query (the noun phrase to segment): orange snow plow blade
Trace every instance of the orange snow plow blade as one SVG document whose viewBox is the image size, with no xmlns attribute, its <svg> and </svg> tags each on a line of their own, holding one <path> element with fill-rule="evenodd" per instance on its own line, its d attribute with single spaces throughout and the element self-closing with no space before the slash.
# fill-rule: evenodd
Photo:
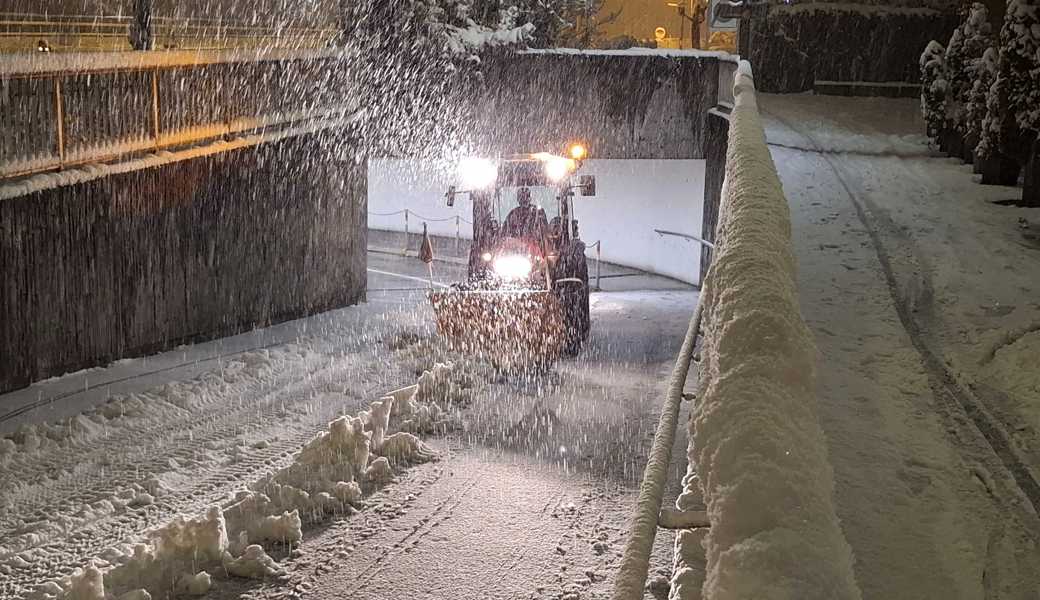
<svg viewBox="0 0 1040 600">
<path fill-rule="evenodd" d="M 561 307 L 557 297 L 549 291 L 528 290 L 508 291 L 501 290 L 473 291 L 450 290 L 442 292 L 430 292 L 429 296 L 435 313 L 438 330 L 453 350 L 477 355 L 487 359 L 498 368 L 517 369 L 549 366 L 561 355 L 565 341 L 565 332 Z"/>
</svg>

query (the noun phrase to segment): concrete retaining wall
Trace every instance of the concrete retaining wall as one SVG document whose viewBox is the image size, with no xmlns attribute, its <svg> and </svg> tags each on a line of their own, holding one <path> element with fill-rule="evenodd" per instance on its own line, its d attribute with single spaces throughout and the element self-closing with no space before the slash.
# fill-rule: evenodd
<svg viewBox="0 0 1040 600">
<path fill-rule="evenodd" d="M 365 297 L 365 174 L 357 165 L 337 161 L 326 140 L 312 135 L 100 178 L 0 201 L 0 392 L 22 387 L 34 380 L 207 337 L 213 337 L 350 304 Z"/>
</svg>

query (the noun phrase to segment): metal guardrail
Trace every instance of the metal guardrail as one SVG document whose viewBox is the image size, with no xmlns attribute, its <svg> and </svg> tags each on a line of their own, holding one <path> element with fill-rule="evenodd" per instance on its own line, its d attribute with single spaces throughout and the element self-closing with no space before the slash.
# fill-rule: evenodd
<svg viewBox="0 0 1040 600">
<path fill-rule="evenodd" d="M 0 180 L 112 159 L 144 150 L 159 150 L 320 117 L 337 117 L 353 112 L 353 104 L 345 105 L 334 81 L 336 58 L 322 52 L 310 57 L 297 54 L 286 57 L 276 54 L 257 60 L 241 60 L 190 53 L 205 64 L 189 64 L 179 60 L 164 61 L 164 52 L 144 52 L 96 57 L 100 67 L 85 71 L 66 67 L 76 63 L 67 56 L 28 64 L 28 68 L 9 68 L 0 79 Z M 170 53 L 169 58 L 184 58 L 183 53 Z"/>
<path fill-rule="evenodd" d="M 342 32 L 334 22 L 309 24 L 303 23 L 252 23 L 226 19 L 179 18 L 154 16 L 150 20 L 152 39 L 158 49 L 208 49 L 255 47 L 267 47 L 316 48 L 325 47 Z M 52 51 L 117 51 L 130 49 L 135 25 L 133 16 L 37 14 L 0 13 L 0 51 L 30 51 L 36 48 L 38 41 L 44 41 Z"/>
<path fill-rule="evenodd" d="M 405 247 L 402 251 L 403 255 L 409 255 L 408 241 L 411 234 L 410 227 L 410 217 L 414 217 L 423 222 L 455 222 L 455 248 L 456 254 L 460 254 L 461 240 L 461 223 L 472 225 L 472 222 L 458 215 L 442 218 L 431 218 L 422 216 L 408 208 L 387 213 L 369 212 L 370 216 L 389 217 L 403 214 L 404 222 Z M 595 262 L 595 284 L 594 291 L 601 291 L 602 267 L 602 239 L 586 246 L 586 249 L 594 247 L 596 251 Z"/>
</svg>

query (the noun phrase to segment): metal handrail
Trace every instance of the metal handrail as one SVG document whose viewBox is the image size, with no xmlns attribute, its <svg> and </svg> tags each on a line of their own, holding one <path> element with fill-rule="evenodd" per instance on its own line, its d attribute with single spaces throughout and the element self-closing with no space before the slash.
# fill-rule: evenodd
<svg viewBox="0 0 1040 600">
<path fill-rule="evenodd" d="M 84 164 L 103 162 L 141 152 L 183 146 L 318 119 L 342 116 L 353 112 L 354 104 L 346 104 L 322 84 L 337 55 L 322 53 L 272 53 L 272 60 L 256 60 L 255 53 L 244 61 L 225 60 L 222 52 L 200 57 L 203 65 L 183 64 L 179 53 L 166 58 L 163 52 L 138 52 L 124 58 L 107 56 L 96 62 L 113 68 L 85 73 L 74 70 L 48 71 L 48 65 L 75 64 L 79 59 L 51 61 L 25 61 L 25 66 L 8 65 L 13 72 L 4 81 L 7 101 L 0 104 L 0 181 Z M 262 96 L 238 93 L 250 89 L 256 80 L 271 82 Z M 205 112 L 194 99 L 201 96 L 208 98 Z"/>
<path fill-rule="evenodd" d="M 714 249 L 715 248 L 714 244 L 696 236 L 677 232 L 655 229 L 654 231 L 661 236 L 671 236 L 678 237 L 696 242 L 710 249 Z"/>
</svg>

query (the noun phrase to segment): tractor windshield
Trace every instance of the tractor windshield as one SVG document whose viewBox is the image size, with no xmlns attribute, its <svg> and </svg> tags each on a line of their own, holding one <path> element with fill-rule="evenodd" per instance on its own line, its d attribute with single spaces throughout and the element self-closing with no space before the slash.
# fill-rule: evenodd
<svg viewBox="0 0 1040 600">
<path fill-rule="evenodd" d="M 518 196 L 519 191 L 524 188 L 529 189 L 533 205 L 545 211 L 546 221 L 550 222 L 556 217 L 561 216 L 558 197 L 559 191 L 558 185 L 547 177 L 544 163 L 537 160 L 506 161 L 500 166 L 497 184 L 496 203 L 496 216 L 500 223 L 504 223 L 510 212 L 519 205 Z"/>
<path fill-rule="evenodd" d="M 530 192 L 533 205 L 544 210 L 547 221 L 551 222 L 553 218 L 560 216 L 558 196 L 559 190 L 555 186 L 547 187 L 527 187 Z M 509 213 L 518 206 L 518 192 L 521 187 L 503 187 L 498 190 L 496 205 L 496 217 L 500 223 L 504 223 Z"/>
</svg>

